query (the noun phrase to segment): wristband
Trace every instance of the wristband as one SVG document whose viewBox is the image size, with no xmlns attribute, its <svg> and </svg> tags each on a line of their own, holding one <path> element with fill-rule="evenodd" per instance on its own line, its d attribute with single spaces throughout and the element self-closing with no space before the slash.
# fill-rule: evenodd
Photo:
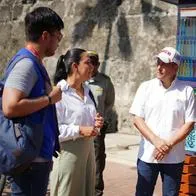
<svg viewBox="0 0 196 196">
<path fill-rule="evenodd" d="M 49 105 L 53 104 L 52 103 L 52 100 L 50 96 L 48 95 L 46 95 L 48 99 Z"/>
</svg>

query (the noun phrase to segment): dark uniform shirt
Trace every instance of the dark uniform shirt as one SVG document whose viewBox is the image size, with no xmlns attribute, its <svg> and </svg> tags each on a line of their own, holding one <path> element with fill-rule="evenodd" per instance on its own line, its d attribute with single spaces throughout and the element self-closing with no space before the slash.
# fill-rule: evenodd
<svg viewBox="0 0 196 196">
<path fill-rule="evenodd" d="M 105 119 L 107 114 L 110 110 L 111 110 L 114 104 L 115 95 L 114 88 L 114 87 L 109 77 L 106 75 L 102 73 L 98 72 L 94 77 L 90 79 L 87 83 L 92 92 L 94 96 L 95 101 L 97 105 L 97 112 L 99 112 Z"/>
</svg>

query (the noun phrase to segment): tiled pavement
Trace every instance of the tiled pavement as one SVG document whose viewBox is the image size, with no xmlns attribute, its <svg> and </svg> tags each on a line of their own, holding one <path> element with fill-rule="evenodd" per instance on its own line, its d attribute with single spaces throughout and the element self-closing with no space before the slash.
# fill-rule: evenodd
<svg viewBox="0 0 196 196">
<path fill-rule="evenodd" d="M 125 134 L 116 133 L 114 134 L 107 134 L 105 139 L 106 143 L 106 150 L 107 158 L 106 167 L 104 173 L 105 189 L 104 196 L 134 196 L 135 192 L 135 187 L 137 178 L 136 167 L 137 155 L 140 139 L 140 137 L 138 136 L 129 135 Z M 161 183 L 160 179 L 158 179 L 153 196 L 161 196 Z"/>
<path fill-rule="evenodd" d="M 106 170 L 105 168 L 104 175 L 105 187 L 104 196 L 134 196 L 136 180 L 136 169 L 135 167 L 131 167 L 123 164 L 107 161 L 106 166 Z M 154 196 L 161 196 L 160 189 L 161 191 L 160 185 L 160 181 L 159 179 L 157 186 L 156 185 Z M 5 189 L 3 195 L 4 196 L 10 196 L 10 191 L 9 189 Z M 47 195 L 49 196 L 49 191 Z"/>
<path fill-rule="evenodd" d="M 104 174 L 105 187 L 104 196 L 134 196 L 135 190 L 136 180 L 137 178 L 136 169 L 135 167 L 131 167 L 123 164 L 111 162 L 108 161 L 106 165 L 106 168 Z M 152 196 L 161 196 L 161 186 L 160 179 L 158 179 L 158 182 L 155 188 L 154 195 Z"/>
</svg>

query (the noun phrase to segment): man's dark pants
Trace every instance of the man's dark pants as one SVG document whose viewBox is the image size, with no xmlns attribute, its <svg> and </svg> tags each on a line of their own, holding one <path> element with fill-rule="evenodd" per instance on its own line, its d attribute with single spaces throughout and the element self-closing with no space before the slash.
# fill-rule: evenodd
<svg viewBox="0 0 196 196">
<path fill-rule="evenodd" d="M 163 188 L 162 189 L 162 195 L 165 196 L 178 196 L 180 187 L 180 184 L 183 167 L 183 163 L 171 164 L 156 164 L 148 163 L 144 162 L 139 159 L 138 158 L 137 165 L 138 179 L 136 187 L 136 196 L 152 196 L 153 194 L 154 189 L 159 173 L 161 174 L 162 184 Z"/>
<path fill-rule="evenodd" d="M 36 162 L 32 162 L 31 166 L 20 175 L 17 175 L 10 177 L 9 178 L 11 185 L 12 192 L 12 196 L 45 196 L 46 194 L 49 179 L 49 175 L 52 167 L 52 162 L 42 162 L 40 163 Z"/>
<path fill-rule="evenodd" d="M 107 124 L 104 123 L 104 125 L 102 129 L 100 131 L 100 135 L 96 136 L 96 137 L 94 141 L 95 150 L 96 164 L 96 183 L 95 190 L 96 196 L 102 196 L 103 194 L 104 186 L 103 173 L 105 166 L 106 155 L 105 152 L 105 143 L 104 138 L 105 140 L 105 135 L 107 127 Z"/>
</svg>

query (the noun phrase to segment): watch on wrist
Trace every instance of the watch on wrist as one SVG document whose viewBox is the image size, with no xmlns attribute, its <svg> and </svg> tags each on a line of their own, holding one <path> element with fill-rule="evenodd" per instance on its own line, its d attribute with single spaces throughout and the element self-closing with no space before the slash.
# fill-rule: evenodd
<svg viewBox="0 0 196 196">
<path fill-rule="evenodd" d="M 48 95 L 47 94 L 48 101 L 50 106 L 52 104 L 52 100 L 50 96 Z"/>
</svg>

